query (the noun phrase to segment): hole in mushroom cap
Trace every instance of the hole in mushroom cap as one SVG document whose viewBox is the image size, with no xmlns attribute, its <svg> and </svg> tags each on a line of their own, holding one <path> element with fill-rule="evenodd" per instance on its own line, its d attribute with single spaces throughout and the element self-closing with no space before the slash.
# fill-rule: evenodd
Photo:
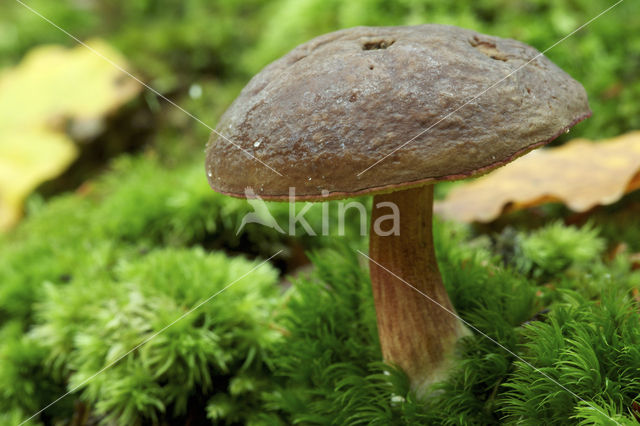
<svg viewBox="0 0 640 426">
<path fill-rule="evenodd" d="M 373 39 L 369 40 L 367 40 L 363 41 L 362 46 L 362 50 L 372 50 L 385 49 L 392 45 L 395 41 L 396 40 Z"/>
<path fill-rule="evenodd" d="M 494 60 L 507 61 L 508 59 L 504 54 L 498 50 L 495 43 L 488 41 L 482 40 L 475 34 L 472 39 L 468 40 L 470 44 L 477 49 L 482 53 Z"/>
</svg>

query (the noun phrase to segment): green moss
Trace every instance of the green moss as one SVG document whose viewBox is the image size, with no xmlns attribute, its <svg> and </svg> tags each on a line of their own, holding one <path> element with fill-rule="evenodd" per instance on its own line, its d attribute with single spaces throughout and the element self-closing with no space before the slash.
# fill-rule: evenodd
<svg viewBox="0 0 640 426">
<path fill-rule="evenodd" d="M 560 222 L 556 222 L 532 232 L 520 240 L 518 250 L 521 250 L 521 261 L 518 266 L 523 272 L 532 274 L 536 276 L 543 276 L 550 277 L 570 268 L 579 269 L 584 269 L 592 265 L 593 259 L 599 259 L 605 247 L 605 241 L 598 236 L 598 231 L 589 225 L 578 228 L 564 225 Z"/>
<path fill-rule="evenodd" d="M 253 210 L 246 201 L 218 195 L 208 187 L 201 164 L 191 163 L 175 167 L 163 166 L 154 156 L 122 157 L 104 177 L 86 185 L 81 193 L 60 196 L 45 203 L 36 197 L 30 201 L 28 217 L 15 231 L 0 240 L 0 324 L 12 324 L 31 336 L 23 341 L 26 348 L 46 357 L 39 360 L 41 372 L 33 377 L 59 387 L 62 382 L 72 389 L 216 290 L 221 283 L 231 282 L 251 265 L 245 261 L 220 254 L 207 255 L 202 248 L 244 252 L 253 256 L 267 257 L 282 249 L 284 266 L 300 249 L 325 245 L 332 238 L 282 234 L 260 224 L 249 224 L 238 232 L 242 217 Z M 268 318 L 280 297 L 273 269 L 253 282 L 254 289 L 236 294 L 240 283 L 222 293 L 209 316 L 197 316 L 169 329 L 138 351 L 79 388 L 80 398 L 90 406 L 91 415 L 120 423 L 184 416 L 196 403 L 202 416 L 229 422 L 259 421 L 263 389 L 272 385 L 265 377 L 267 359 L 263 354 L 275 336 Z M 51 401 L 50 395 L 33 390 L 34 397 L 16 405 L 17 394 L 5 394 L 6 411 L 25 413 Z M 269 204 L 270 213 L 285 227 L 290 215 L 288 204 Z M 317 233 L 322 229 L 322 206 L 317 204 L 305 216 Z M 9 389 L 14 370 L 23 368 L 15 356 L 6 366 L 6 384 Z M 346 239 L 360 241 L 358 221 L 346 225 Z M 330 231 L 337 233 L 337 202 L 330 203 Z M 22 383 L 37 390 L 36 382 L 23 377 Z M 48 410 L 39 418 L 44 421 L 50 415 Z M 222 410 L 222 400 L 229 411 Z"/>
<path fill-rule="evenodd" d="M 640 391 L 640 383 L 637 372 L 640 367 L 640 353 L 637 348 L 640 338 L 640 318 L 635 305 L 622 289 L 612 286 L 598 302 L 587 301 L 579 293 L 567 292 L 545 322 L 532 323 L 524 331 L 524 345 L 523 356 L 530 365 L 517 361 L 513 372 L 507 383 L 500 404 L 507 421 L 519 422 L 521 418 L 530 419 L 527 424 L 533 424 L 533 418 L 545 424 L 564 424 L 575 416 L 584 422 L 605 416 L 596 409 L 614 414 L 628 424 L 634 419 L 630 413 L 631 402 L 637 398 Z M 591 401 L 605 408 L 589 406 Z M 563 385 L 563 390 L 552 379 Z"/>
<path fill-rule="evenodd" d="M 0 331 L 0 424 L 17 424 L 24 420 L 49 403 L 52 395 L 62 395 L 66 392 L 62 381 L 51 377 L 45 363 L 47 352 L 45 348 L 33 342 L 29 337 L 23 334 L 22 325 L 16 321 L 4 324 Z M 72 412 L 72 401 L 66 400 L 55 406 L 41 417 L 42 422 L 58 417 L 69 418 Z"/>
<path fill-rule="evenodd" d="M 217 393 L 228 395 L 239 411 L 226 415 L 225 419 L 241 420 L 259 408 L 259 396 L 251 398 L 252 388 L 241 382 L 254 375 L 260 379 L 265 375 L 265 350 L 280 334 L 271 327 L 272 312 L 279 299 L 276 271 L 267 264 L 260 266 L 239 258 L 229 259 L 222 254 L 207 254 L 199 249 L 166 249 L 120 259 L 113 267 L 113 279 L 106 281 L 88 281 L 78 278 L 65 285 L 48 287 L 46 296 L 36 311 L 37 323 L 30 336 L 49 353 L 47 361 L 53 372 L 67 378 L 69 390 L 78 390 L 77 397 L 91 405 L 93 415 L 105 423 L 134 424 L 144 419 L 155 422 L 160 418 L 174 419 L 204 416 L 206 398 Z M 191 314 L 185 313 L 198 306 Z"/>
<path fill-rule="evenodd" d="M 30 322 L 36 324 L 25 338 L 15 334 L 2 348 L 21 347 L 35 356 L 12 356 L 1 370 L 0 387 L 17 379 L 17 371 L 27 371 L 21 383 L 32 390 L 37 380 L 54 387 L 66 382 L 67 389 L 80 388 L 69 400 L 83 400 L 92 416 L 112 422 L 177 421 L 204 419 L 219 423 L 286 424 L 297 422 L 308 424 L 488 424 L 502 422 L 565 424 L 589 421 L 603 415 L 523 362 L 527 361 L 580 397 L 620 420 L 630 421 L 629 406 L 639 393 L 635 377 L 639 321 L 629 293 L 639 280 L 624 255 L 609 262 L 602 259 L 602 239 L 594 227 L 570 228 L 554 223 L 532 233 L 517 233 L 506 267 L 490 238 L 474 238 L 466 226 L 436 222 L 434 233 L 439 263 L 446 286 L 457 311 L 477 331 L 459 344 L 460 359 L 448 381 L 438 384 L 439 394 L 425 403 L 416 401 L 403 374 L 381 363 L 366 262 L 353 251 L 363 242 L 344 241 L 338 249 L 319 249 L 312 257 L 315 266 L 310 276 L 294 279 L 294 286 L 282 296 L 275 285 L 277 273 L 266 266 L 252 278 L 248 276 L 175 325 L 86 383 L 83 382 L 256 264 L 197 249 L 178 246 L 217 233 L 199 225 L 186 234 L 178 226 L 161 228 L 162 216 L 195 217 L 156 200 L 183 186 L 168 185 L 157 199 L 136 187 L 155 166 L 139 160 L 121 168 L 122 177 L 103 179 L 89 197 L 69 196 L 37 208 L 16 233 L 35 255 L 50 256 L 52 251 L 38 252 L 29 232 L 45 230 L 60 213 L 76 212 L 73 221 L 96 239 L 81 263 L 60 263 L 74 269 L 63 281 L 46 279 L 64 269 L 48 266 L 38 273 L 46 284 L 32 285 Z M 26 413 L 50 399 L 36 391 L 16 404 L 16 392 L 29 393 L 16 388 L 1 399 L 8 412 Z M 124 212 L 119 220 L 115 206 L 133 202 L 150 211 L 140 223 L 127 224 Z M 51 230 L 49 237 L 79 254 L 87 244 Z M 189 189 L 182 206 L 193 204 L 193 213 L 201 209 L 196 190 Z M 88 212 L 86 217 L 72 209 L 74 199 Z M 70 404 L 48 416 L 69 416 Z M 115 212 L 107 221 L 92 220 L 108 211 Z M 119 234 L 113 230 L 119 221 L 130 228 Z M 128 173 L 138 177 L 118 187 Z M 14 330 L 24 329 L 24 323 L 11 323 Z M 21 251 L 6 250 L 19 260 Z M 34 360 L 27 370 L 24 359 Z M 167 243 L 168 249 L 152 248 Z"/>
</svg>

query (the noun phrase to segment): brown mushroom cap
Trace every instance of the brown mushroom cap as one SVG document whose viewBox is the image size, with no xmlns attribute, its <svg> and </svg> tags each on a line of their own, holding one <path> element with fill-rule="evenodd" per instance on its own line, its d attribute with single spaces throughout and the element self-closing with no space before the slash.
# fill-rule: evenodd
<svg viewBox="0 0 640 426">
<path fill-rule="evenodd" d="M 410 27 L 357 27 L 326 34 L 301 45 L 266 67 L 251 80 L 221 119 L 217 130 L 238 145 L 281 173 L 282 177 L 258 163 L 237 147 L 213 134 L 207 148 L 207 172 L 212 189 L 233 196 L 244 197 L 244 189 L 249 186 L 264 199 L 279 200 L 288 198 L 289 187 L 295 187 L 297 199 L 321 200 L 388 191 L 443 180 L 466 178 L 498 167 L 549 141 L 591 114 L 583 87 L 535 49 L 515 40 L 498 38 L 451 26 L 421 25 Z M 412 138 L 416 138 L 366 172 L 361 172 Z M 425 130 L 470 100 L 467 104 L 429 130 Z M 330 197 L 321 197 L 321 190 L 330 191 Z"/>
</svg>

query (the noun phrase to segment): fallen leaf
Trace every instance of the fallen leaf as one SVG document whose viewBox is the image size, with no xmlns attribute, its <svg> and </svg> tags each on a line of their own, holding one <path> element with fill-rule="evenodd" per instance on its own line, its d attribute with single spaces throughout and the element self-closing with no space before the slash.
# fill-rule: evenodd
<svg viewBox="0 0 640 426">
<path fill-rule="evenodd" d="M 454 188 L 443 201 L 434 204 L 436 213 L 446 218 L 464 222 L 489 222 L 507 212 L 551 202 L 562 202 L 573 211 L 584 212 L 596 206 L 614 203 L 627 193 L 640 188 L 640 131 L 635 131 L 615 138 L 594 143 L 585 139 L 576 139 L 560 147 L 536 150 L 493 172 L 472 182 Z"/>
<path fill-rule="evenodd" d="M 72 162 L 76 155 L 76 149 L 72 142 L 62 134 L 43 129 L 33 128 L 14 133 L 2 132 L 0 143 L 0 228 L 5 228 L 16 222 L 19 218 L 25 195 L 30 193 L 42 182 L 58 175 Z M 9 140 L 21 142 L 11 144 L 3 143 L 5 137 Z"/>
<path fill-rule="evenodd" d="M 35 124 L 51 124 L 62 118 L 90 119 L 100 117 L 128 101 L 140 91 L 140 85 L 104 59 L 85 47 L 81 46 L 69 49 L 58 46 L 42 46 L 33 49 L 25 57 L 20 64 L 0 74 L 0 127 L 9 126 L 13 127 L 28 126 Z M 122 67 L 126 68 L 124 58 L 106 43 L 98 39 L 86 43 L 95 51 Z"/>
<path fill-rule="evenodd" d="M 139 93 L 140 85 L 92 51 L 82 46 L 71 49 L 55 46 L 42 46 L 31 50 L 17 66 L 0 72 L 0 229 L 6 229 L 16 223 L 20 216 L 23 202 L 27 195 L 43 182 L 59 175 L 71 164 L 77 155 L 77 148 L 65 132 L 66 120 L 94 123 Z M 92 49 L 122 67 L 126 67 L 124 58 L 104 42 L 95 39 L 87 43 Z"/>
</svg>

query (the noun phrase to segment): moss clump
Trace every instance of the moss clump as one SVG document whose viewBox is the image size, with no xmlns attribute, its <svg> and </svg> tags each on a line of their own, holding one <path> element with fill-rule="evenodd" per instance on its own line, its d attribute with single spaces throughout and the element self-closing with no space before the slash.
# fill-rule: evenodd
<svg viewBox="0 0 640 426">
<path fill-rule="evenodd" d="M 500 405 L 507 421 L 522 423 L 520 419 L 534 419 L 545 424 L 565 424 L 575 418 L 586 424 L 597 423 L 606 415 L 613 415 L 624 424 L 632 423 L 631 406 L 640 393 L 640 381 L 637 373 L 640 368 L 640 352 L 637 347 L 640 342 L 640 317 L 636 304 L 631 301 L 624 288 L 618 288 L 614 285 L 596 302 L 587 300 L 577 292 L 563 291 L 561 300 L 547 316 L 545 321 L 532 323 L 525 328 L 523 335 L 522 361 L 515 361 L 513 372 L 505 384 L 505 391 L 501 397 Z"/>
<path fill-rule="evenodd" d="M 553 276 L 564 289 L 550 288 L 541 273 L 528 277 L 511 267 L 501 266 L 487 238 L 470 239 L 468 230 L 452 224 L 437 224 L 435 234 L 437 251 L 444 280 L 457 311 L 476 332 L 459 344 L 460 360 L 448 380 L 437 385 L 440 392 L 428 401 L 419 404 L 410 392 L 404 375 L 381 363 L 374 325 L 375 319 L 368 280 L 361 261 L 351 249 L 319 253 L 313 258 L 316 269 L 310 278 L 299 280 L 291 291 L 281 322 L 289 331 L 275 346 L 274 363 L 279 366 L 275 373 L 285 379 L 279 390 L 270 397 L 272 407 L 284 412 L 288 421 L 309 424 L 541 424 L 589 424 L 603 419 L 628 424 L 634 421 L 630 406 L 638 395 L 638 341 L 640 329 L 636 304 L 628 292 L 639 275 L 631 273 L 629 263 L 625 258 L 606 265 L 599 257 L 602 245 L 594 228 L 568 229 L 554 223 L 525 239 L 546 235 L 547 246 L 570 235 L 590 246 L 583 250 L 566 253 L 565 267 Z M 525 258 L 521 253 L 517 258 L 518 264 L 538 258 L 550 248 L 536 243 Z M 586 297 L 569 288 L 581 288 L 585 277 L 594 282 L 592 289 L 599 288 L 604 294 L 586 292 Z M 589 259 L 584 258 L 584 252 L 592 253 Z"/>
<path fill-rule="evenodd" d="M 204 421 L 207 411 L 224 397 L 230 407 L 227 412 L 216 412 L 216 419 L 228 422 L 246 422 L 259 416 L 262 409 L 260 390 L 268 382 L 265 349 L 281 336 L 272 323 L 273 308 L 280 302 L 280 293 L 276 285 L 278 274 L 271 266 L 238 258 L 230 259 L 222 254 L 208 254 L 196 248 L 154 250 L 146 254 L 130 253 L 113 264 L 101 278 L 77 276 L 64 285 L 45 285 L 44 296 L 35 311 L 35 325 L 27 336 L 13 335 L 3 340 L 0 349 L 3 359 L 0 382 L 5 390 L 0 398 L 0 405 L 30 415 L 65 393 L 63 384 L 73 394 L 39 419 L 70 418 L 73 399 L 88 405 L 86 417 L 108 424 L 136 424 L 144 421 L 167 422 Z M 15 326 L 4 325 L 3 333 L 8 335 Z M 199 308 L 186 315 L 194 306 Z"/>
<path fill-rule="evenodd" d="M 285 270 L 300 250 L 326 245 L 330 238 L 282 234 L 270 228 L 251 223 L 238 232 L 242 217 L 253 210 L 246 201 L 225 197 L 210 191 L 200 164 L 192 163 L 172 168 L 161 165 L 153 155 L 120 158 L 103 177 L 82 187 L 77 193 L 64 195 L 44 203 L 37 198 L 30 201 L 28 218 L 13 232 L 0 239 L 0 330 L 8 336 L 0 344 L 4 362 L 0 371 L 0 407 L 12 416 L 30 416 L 66 390 L 78 391 L 37 417 L 44 422 L 68 418 L 79 411 L 94 421 L 125 423 L 187 420 L 186 413 L 221 422 L 249 422 L 261 418 L 263 389 L 271 385 L 264 353 L 278 334 L 269 319 L 281 298 L 276 270 L 265 266 L 247 276 L 193 314 L 170 328 L 84 384 L 86 380 L 226 284 L 248 271 L 253 263 L 227 254 L 239 252 L 264 258 L 282 250 L 280 264 Z M 322 228 L 322 205 L 314 205 L 305 217 L 313 229 Z M 272 203 L 269 208 L 275 219 L 284 224 L 289 218 L 289 205 Z M 358 235 L 360 225 L 354 222 L 346 225 L 347 235 Z M 338 230 L 335 218 L 331 217 L 330 229 Z M 330 213 L 338 210 L 335 202 L 331 204 Z"/>
<path fill-rule="evenodd" d="M 579 229 L 575 227 L 567 226 L 558 221 L 522 237 L 519 243 L 522 261 L 518 268 L 524 272 L 538 276 L 551 277 L 570 268 L 586 268 L 590 262 L 599 257 L 605 248 L 605 241 L 598 236 L 598 231 L 587 225 Z"/>
<path fill-rule="evenodd" d="M 165 166 L 152 156 L 124 157 L 113 163 L 112 170 L 96 181 L 85 185 L 79 193 L 60 196 L 45 204 L 34 199 L 30 204 L 29 218 L 13 233 L 0 242 L 0 320 L 18 319 L 29 320 L 32 302 L 37 300 L 44 282 L 63 283 L 80 274 L 102 274 L 103 269 L 129 251 L 148 250 L 158 246 L 182 247 L 198 244 L 210 249 L 237 251 L 268 257 L 279 250 L 283 250 L 283 259 L 289 259 L 305 249 L 327 245 L 332 236 L 308 236 L 299 224 L 291 236 L 288 231 L 289 207 L 286 203 L 269 203 L 269 210 L 273 216 L 286 230 L 285 234 L 258 224 L 250 224 L 238 230 L 243 216 L 254 210 L 245 200 L 235 199 L 213 192 L 207 185 L 202 166 L 198 163 L 191 163 L 173 168 Z M 347 216 L 345 231 L 347 239 L 359 238 L 360 228 L 356 210 L 351 210 Z M 319 233 L 322 228 L 322 206 L 316 203 L 305 216 L 310 227 Z M 333 236 L 340 230 L 334 214 L 329 221 L 329 228 Z M 331 202 L 328 211 L 335 214 L 338 202 Z M 297 211 L 302 210 L 304 202 L 296 206 Z"/>
</svg>

